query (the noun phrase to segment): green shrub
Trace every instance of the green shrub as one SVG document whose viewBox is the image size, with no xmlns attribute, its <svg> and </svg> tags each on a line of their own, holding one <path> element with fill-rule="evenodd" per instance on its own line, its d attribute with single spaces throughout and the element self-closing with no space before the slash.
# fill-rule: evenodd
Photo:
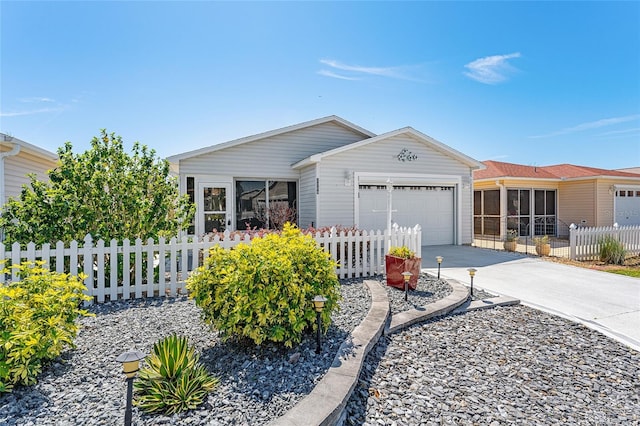
<svg viewBox="0 0 640 426">
<path fill-rule="evenodd" d="M 401 246 L 399 247 L 395 246 L 391 246 L 389 250 L 389 255 L 406 259 L 411 259 L 415 257 L 415 253 L 406 246 Z"/>
<path fill-rule="evenodd" d="M 215 246 L 206 261 L 187 281 L 187 287 L 198 306 L 202 308 L 205 321 L 218 330 L 225 339 L 233 336 L 252 340 L 256 345 L 266 341 L 281 342 L 288 348 L 301 341 L 304 329 L 316 327 L 314 310 L 312 300 L 315 295 L 324 295 L 327 299 L 322 315 L 322 322 L 325 332 L 330 323 L 332 313 L 340 297 L 339 284 L 335 271 L 335 262 L 319 247 L 311 236 L 302 234 L 294 225 L 286 224 L 281 234 L 271 234 L 251 240 L 251 244 L 240 244 L 230 251 Z"/>
<path fill-rule="evenodd" d="M 606 263 L 611 264 L 621 265 L 624 263 L 626 256 L 626 251 L 623 244 L 614 237 L 612 236 L 606 236 L 599 241 L 599 248 L 600 260 Z"/>
<path fill-rule="evenodd" d="M 0 285 L 0 392 L 9 392 L 15 384 L 31 385 L 35 384 L 45 362 L 54 359 L 67 347 L 74 347 L 73 341 L 79 328 L 75 321 L 78 315 L 89 315 L 86 311 L 79 308 L 81 302 L 91 299 L 83 293 L 87 289 L 82 282 L 82 277 L 73 277 L 66 274 L 52 272 L 42 267 L 45 262 L 25 262 L 19 265 L 19 281 L 12 282 L 7 285 Z M 3 267 L 0 273 L 10 273 L 9 269 Z"/>
<path fill-rule="evenodd" d="M 533 239 L 534 245 L 538 246 L 540 245 L 549 244 L 549 236 L 547 235 L 541 235 L 543 236 L 539 236 L 533 237 Z"/>
<path fill-rule="evenodd" d="M 152 354 L 145 359 L 147 366 L 140 370 L 138 380 L 133 384 L 136 391 L 136 397 L 135 404 L 145 411 L 171 414 L 195 408 L 203 403 L 206 396 L 218 383 L 218 379 L 210 375 L 204 366 L 199 363 L 199 357 L 193 348 L 189 348 L 187 338 L 173 334 L 155 343 L 153 349 Z"/>
</svg>

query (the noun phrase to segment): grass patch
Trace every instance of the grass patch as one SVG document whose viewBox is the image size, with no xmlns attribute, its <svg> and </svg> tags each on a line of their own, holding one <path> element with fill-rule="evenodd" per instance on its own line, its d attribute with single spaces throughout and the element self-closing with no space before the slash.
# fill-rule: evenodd
<svg viewBox="0 0 640 426">
<path fill-rule="evenodd" d="M 629 268 L 618 268 L 614 269 L 609 269 L 604 271 L 637 278 L 640 278 L 640 269 L 634 268 L 633 269 Z"/>
<path fill-rule="evenodd" d="M 557 257 L 548 257 L 544 260 L 550 261 L 586 268 L 612 273 L 638 278 L 640 278 L 640 256 L 636 255 L 625 258 L 623 265 L 613 265 L 600 261 L 576 261 L 565 258 Z"/>
</svg>

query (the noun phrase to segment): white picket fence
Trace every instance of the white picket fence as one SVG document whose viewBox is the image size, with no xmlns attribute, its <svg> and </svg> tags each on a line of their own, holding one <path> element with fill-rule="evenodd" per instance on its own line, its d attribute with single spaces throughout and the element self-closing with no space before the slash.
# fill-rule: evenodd
<svg viewBox="0 0 640 426">
<path fill-rule="evenodd" d="M 87 292 L 97 304 L 112 300 L 164 296 L 174 296 L 186 293 L 185 282 L 190 272 L 199 267 L 208 256 L 210 247 L 217 246 L 231 248 L 238 244 L 251 242 L 249 235 L 231 237 L 228 231 L 222 237 L 216 236 L 208 240 L 188 238 L 166 240 L 162 238 L 156 243 L 152 238 L 145 242 L 139 239 L 132 243 L 126 238 L 122 243 L 112 239 L 107 246 L 103 240 L 94 241 L 88 234 L 82 243 L 73 240 L 67 247 L 61 240 L 53 247 L 47 243 L 38 248 L 33 242 L 28 244 L 23 251 L 20 243 L 14 243 L 10 248 L 0 243 L 0 261 L 4 261 L 6 266 L 17 265 L 25 261 L 43 261 L 53 270 L 76 276 L 84 272 Z M 332 259 L 339 263 L 335 272 L 339 278 L 370 276 L 384 272 L 384 255 L 388 250 L 388 246 L 407 246 L 421 257 L 421 230 L 419 225 L 413 228 L 394 228 L 390 232 L 374 231 L 316 233 L 313 237 L 323 249 L 331 254 Z M 12 267 L 9 274 L 0 274 L 0 284 L 18 279 L 18 269 Z M 118 271 L 133 271 L 130 273 L 118 275 Z"/>
<path fill-rule="evenodd" d="M 580 228 L 570 227 L 570 258 L 574 260 L 595 260 L 599 259 L 600 244 L 603 238 L 608 236 L 612 236 L 622 243 L 628 255 L 636 255 L 640 254 L 640 226 L 626 226 L 590 227 Z"/>
</svg>

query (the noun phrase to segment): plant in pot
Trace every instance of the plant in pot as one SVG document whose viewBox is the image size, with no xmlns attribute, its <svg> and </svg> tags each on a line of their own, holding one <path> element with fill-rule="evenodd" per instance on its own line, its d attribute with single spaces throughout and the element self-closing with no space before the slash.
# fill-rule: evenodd
<svg viewBox="0 0 640 426">
<path fill-rule="evenodd" d="M 504 249 L 507 251 L 515 251 L 517 247 L 519 237 L 518 232 L 517 230 L 513 229 L 509 229 L 506 234 L 504 244 Z"/>
<path fill-rule="evenodd" d="M 395 247 L 391 246 L 387 255 L 385 255 L 386 277 L 387 285 L 401 289 L 404 289 L 404 281 L 403 272 L 410 272 L 412 275 L 409 281 L 409 289 L 416 290 L 421 267 L 421 258 L 416 257 L 415 253 L 406 246 Z"/>
<path fill-rule="evenodd" d="M 533 240 L 535 245 L 536 253 L 541 256 L 549 256 L 551 248 L 550 246 L 549 239 L 548 235 L 544 235 L 542 236 L 534 237 Z"/>
</svg>

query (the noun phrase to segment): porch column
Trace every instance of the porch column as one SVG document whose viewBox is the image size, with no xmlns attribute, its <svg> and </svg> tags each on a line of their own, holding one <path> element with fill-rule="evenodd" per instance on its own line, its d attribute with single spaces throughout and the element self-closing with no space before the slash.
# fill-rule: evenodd
<svg viewBox="0 0 640 426">
<path fill-rule="evenodd" d="M 499 187 L 500 193 L 499 199 L 500 213 L 500 236 L 501 240 L 506 234 L 507 220 L 507 191 L 504 185 L 501 181 L 497 180 L 495 184 Z"/>
</svg>

